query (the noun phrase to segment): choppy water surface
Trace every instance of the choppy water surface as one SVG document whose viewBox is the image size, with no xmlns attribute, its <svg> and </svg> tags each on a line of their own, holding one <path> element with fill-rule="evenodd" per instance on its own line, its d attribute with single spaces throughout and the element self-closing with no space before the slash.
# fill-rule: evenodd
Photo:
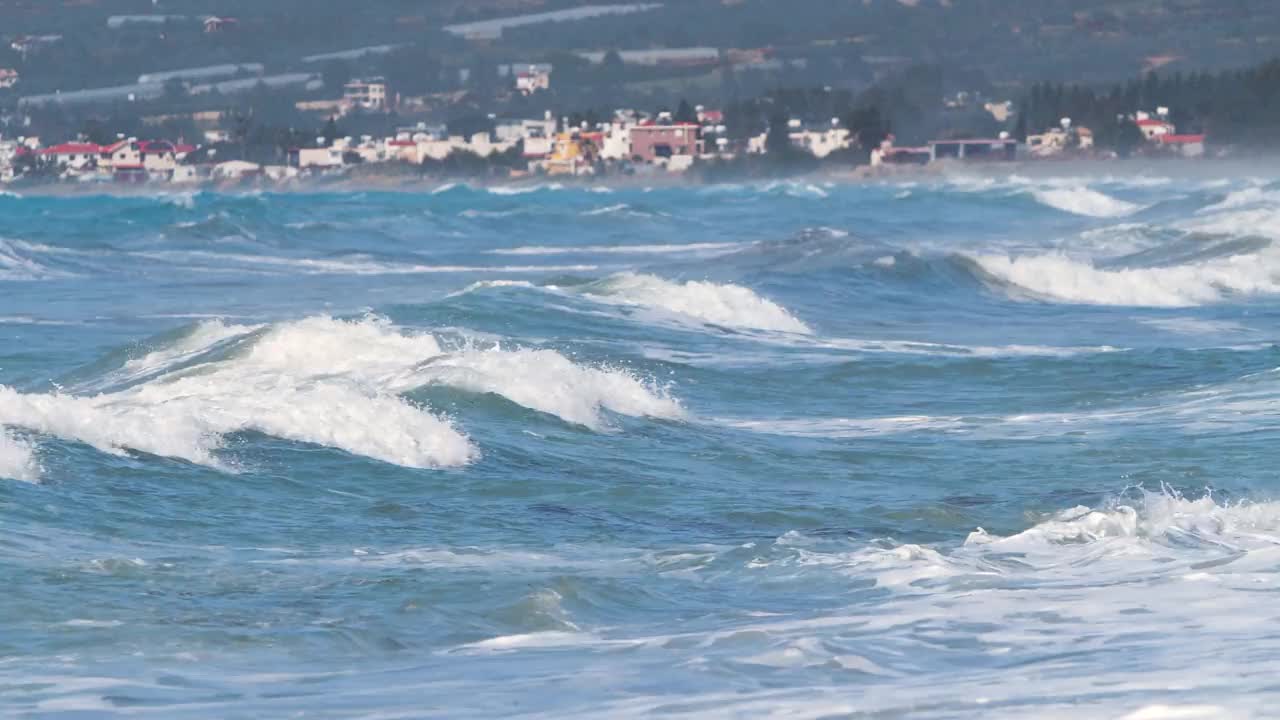
<svg viewBox="0 0 1280 720">
<path fill-rule="evenodd" d="M 779 716 L 1212 718 L 1262 716 L 1280 700 L 1280 636 L 1271 630 L 1280 598 L 1280 351 L 1280 185 L 1267 178 L 1010 178 L 842 185 L 800 183 L 659 189 L 441 187 L 435 194 L 354 193 L 45 198 L 0 196 L 0 707 L 5 715 L 191 717 Z"/>
</svg>

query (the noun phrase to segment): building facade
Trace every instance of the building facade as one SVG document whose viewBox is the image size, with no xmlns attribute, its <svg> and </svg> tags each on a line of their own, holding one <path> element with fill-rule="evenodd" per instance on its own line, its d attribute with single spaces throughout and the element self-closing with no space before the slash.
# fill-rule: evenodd
<svg viewBox="0 0 1280 720">
<path fill-rule="evenodd" d="M 676 156 L 696 156 L 702 153 L 701 143 L 699 137 L 699 126 L 695 124 L 642 124 L 629 128 L 631 158 L 641 162 L 652 163 L 661 159 L 666 160 Z"/>
</svg>

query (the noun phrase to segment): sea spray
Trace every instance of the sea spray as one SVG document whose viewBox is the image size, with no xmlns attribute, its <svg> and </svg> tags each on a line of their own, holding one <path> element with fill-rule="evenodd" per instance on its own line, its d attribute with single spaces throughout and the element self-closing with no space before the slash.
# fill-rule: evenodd
<svg viewBox="0 0 1280 720">
<path fill-rule="evenodd" d="M 41 471 L 33 444 L 26 440 L 20 438 L 0 425 L 0 479 L 8 479 L 29 482 L 36 482 L 40 479 Z"/>
</svg>

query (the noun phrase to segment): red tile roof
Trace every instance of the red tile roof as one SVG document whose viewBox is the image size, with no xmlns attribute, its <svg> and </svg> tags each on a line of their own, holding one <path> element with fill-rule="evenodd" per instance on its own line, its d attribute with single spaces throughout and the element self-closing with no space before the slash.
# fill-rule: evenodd
<svg viewBox="0 0 1280 720">
<path fill-rule="evenodd" d="M 40 150 L 39 153 L 45 155 L 76 154 L 96 154 L 101 151 L 101 147 L 96 144 L 90 143 L 65 143 Z"/>
<path fill-rule="evenodd" d="M 152 153 L 177 152 L 173 143 L 163 140 L 153 140 L 149 141 L 142 141 L 137 144 L 141 152 Z"/>
<path fill-rule="evenodd" d="M 1187 134 L 1179 135 L 1167 134 L 1159 137 L 1159 142 L 1163 144 L 1190 144 L 1203 143 L 1207 136 L 1204 134 Z"/>
</svg>

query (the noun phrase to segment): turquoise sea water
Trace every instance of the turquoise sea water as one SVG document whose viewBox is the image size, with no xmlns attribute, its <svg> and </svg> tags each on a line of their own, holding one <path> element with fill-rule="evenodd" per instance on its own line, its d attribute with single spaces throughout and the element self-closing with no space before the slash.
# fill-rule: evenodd
<svg viewBox="0 0 1280 720">
<path fill-rule="evenodd" d="M 1280 638 L 1271 629 L 1280 598 L 1280 350 L 1280 186 L 1268 178 L 1012 177 L 852 185 L 798 183 L 659 189 L 442 187 L 434 193 L 174 194 L 152 197 L 0 197 L 0 714 L 37 717 L 926 717 L 1263 717 L 1280 699 Z"/>
</svg>

